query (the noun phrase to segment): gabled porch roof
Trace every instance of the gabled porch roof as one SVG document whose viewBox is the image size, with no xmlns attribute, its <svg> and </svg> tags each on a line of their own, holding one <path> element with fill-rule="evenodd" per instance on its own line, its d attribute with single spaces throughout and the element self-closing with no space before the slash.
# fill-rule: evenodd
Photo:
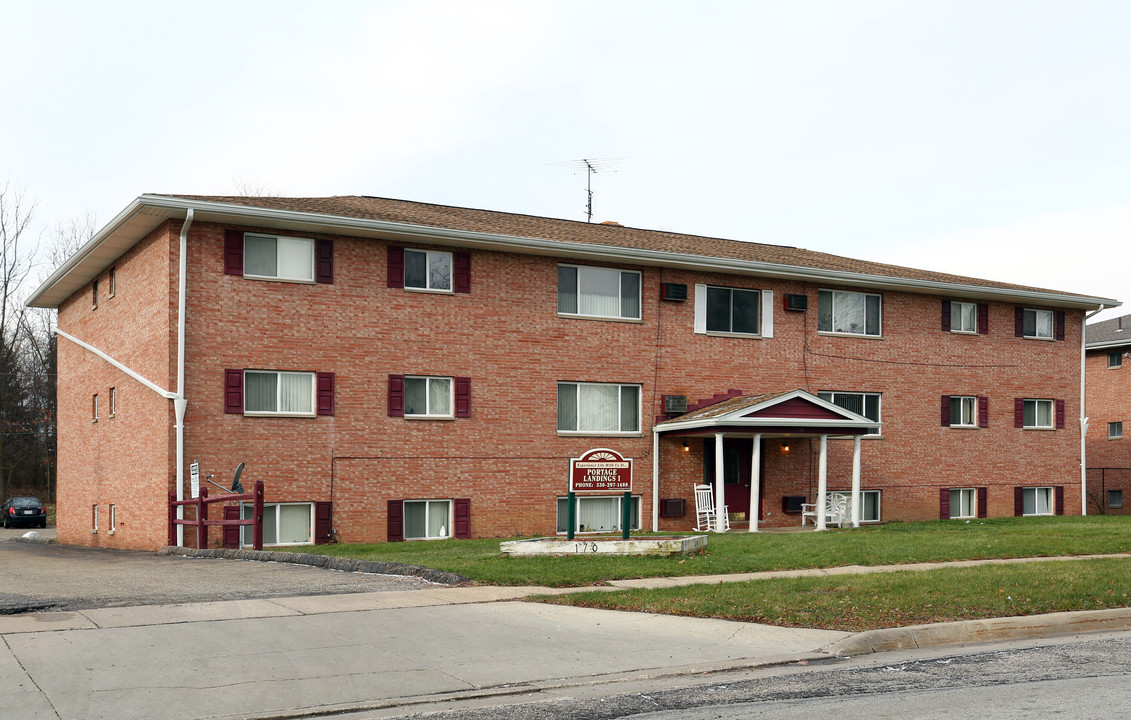
<svg viewBox="0 0 1131 720">
<path fill-rule="evenodd" d="M 784 392 L 733 397 L 655 425 L 653 429 L 656 434 L 675 436 L 691 436 L 724 433 L 731 435 L 749 435 L 758 434 L 774 436 L 811 435 L 851 436 L 867 434 L 879 426 L 877 422 L 822 399 L 803 389 Z"/>
</svg>

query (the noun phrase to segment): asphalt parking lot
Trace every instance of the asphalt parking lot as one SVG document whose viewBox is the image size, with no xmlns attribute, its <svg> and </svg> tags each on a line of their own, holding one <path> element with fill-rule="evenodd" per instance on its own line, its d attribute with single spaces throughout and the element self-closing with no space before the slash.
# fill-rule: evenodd
<svg viewBox="0 0 1131 720">
<path fill-rule="evenodd" d="M 0 615 L 47 610 L 67 610 L 212 601 L 420 589 L 436 586 L 420 578 L 344 572 L 283 563 L 157 555 L 149 552 L 111 550 L 44 543 L 14 541 L 28 529 L 0 530 Z M 36 531 L 47 537 L 54 536 L 54 528 Z"/>
</svg>

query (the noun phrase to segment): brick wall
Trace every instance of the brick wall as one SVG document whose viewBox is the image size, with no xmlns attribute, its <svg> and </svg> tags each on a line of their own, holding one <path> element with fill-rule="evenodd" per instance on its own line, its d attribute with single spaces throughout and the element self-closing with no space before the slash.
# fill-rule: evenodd
<svg viewBox="0 0 1131 720">
<path fill-rule="evenodd" d="M 1089 420 L 1086 442 L 1088 473 L 1088 513 L 1131 514 L 1131 359 L 1123 357 L 1118 367 L 1109 367 L 1108 351 L 1122 353 L 1128 350 L 1129 346 L 1087 351 L 1085 361 L 1085 371 L 1087 379 L 1086 401 Z M 1110 422 L 1123 422 L 1123 435 L 1117 439 L 1109 437 Z M 1113 490 L 1121 492 L 1123 501 L 1122 507 L 1109 507 L 1110 494 Z"/>
</svg>

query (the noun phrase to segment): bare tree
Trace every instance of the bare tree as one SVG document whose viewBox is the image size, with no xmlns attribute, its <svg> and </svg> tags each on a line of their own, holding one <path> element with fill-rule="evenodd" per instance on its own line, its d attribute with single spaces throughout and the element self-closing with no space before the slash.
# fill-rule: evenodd
<svg viewBox="0 0 1131 720">
<path fill-rule="evenodd" d="M 279 197 L 280 193 L 261 182 L 256 181 L 241 177 L 233 178 L 233 185 L 238 196 L 245 197 Z"/>
</svg>

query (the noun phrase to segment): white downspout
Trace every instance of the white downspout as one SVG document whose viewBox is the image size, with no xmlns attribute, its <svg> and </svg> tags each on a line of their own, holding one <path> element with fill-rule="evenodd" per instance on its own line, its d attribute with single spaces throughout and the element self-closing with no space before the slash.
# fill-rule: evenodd
<svg viewBox="0 0 1131 720">
<path fill-rule="evenodd" d="M 1080 369 L 1080 426 L 1081 430 L 1080 441 L 1081 489 L 1081 516 L 1087 516 L 1087 488 L 1086 437 L 1088 426 L 1088 419 L 1086 412 L 1086 321 L 1104 310 L 1105 306 L 1101 303 L 1098 309 L 1085 315 L 1081 325 Z"/>
<path fill-rule="evenodd" d="M 653 427 L 652 469 L 652 532 L 658 532 L 659 516 L 659 470 L 660 466 L 659 451 L 659 434 Z"/>
<path fill-rule="evenodd" d="M 184 501 L 184 420 L 187 404 L 185 397 L 185 349 L 187 264 L 187 244 L 188 232 L 193 220 L 194 211 L 189 207 L 186 211 L 186 217 L 180 232 L 178 280 L 177 372 L 177 384 L 176 395 L 173 399 L 175 416 L 176 452 L 176 497 L 178 501 Z M 177 524 L 177 545 L 184 547 L 184 525 Z M 177 506 L 177 519 L 184 519 L 184 506 Z"/>
</svg>

